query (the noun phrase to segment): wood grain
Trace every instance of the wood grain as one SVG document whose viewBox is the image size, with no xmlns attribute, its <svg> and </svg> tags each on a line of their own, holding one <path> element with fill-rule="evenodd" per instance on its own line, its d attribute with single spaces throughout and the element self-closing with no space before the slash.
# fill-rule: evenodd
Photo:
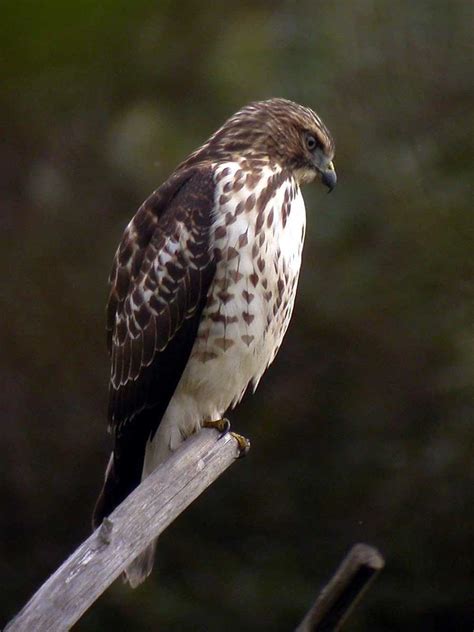
<svg viewBox="0 0 474 632">
<path fill-rule="evenodd" d="M 38 590 L 20 612 L 4 629 L 9 632 L 23 632 L 31 630 L 38 632 L 69 630 L 93 603 L 122 572 L 124 568 L 214 481 L 236 460 L 240 453 L 236 439 L 229 433 L 222 436 L 214 429 L 204 429 L 184 443 L 165 464 L 159 467 L 135 489 L 98 529 L 84 542 L 76 550 Z"/>
</svg>

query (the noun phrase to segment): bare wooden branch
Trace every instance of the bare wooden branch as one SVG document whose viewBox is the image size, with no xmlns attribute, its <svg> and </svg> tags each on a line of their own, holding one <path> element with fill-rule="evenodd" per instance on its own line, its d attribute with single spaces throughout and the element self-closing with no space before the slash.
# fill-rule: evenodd
<svg viewBox="0 0 474 632">
<path fill-rule="evenodd" d="M 119 575 L 130 562 L 154 539 L 198 496 L 236 460 L 240 453 L 236 440 L 230 432 L 221 437 L 216 430 L 205 429 L 184 443 L 163 466 L 158 467 L 62 565 L 40 588 L 14 619 L 4 629 L 9 632 L 32 630 L 39 632 L 68 630 Z"/>
<path fill-rule="evenodd" d="M 376 549 L 366 544 L 356 544 L 351 549 L 340 565 L 331 579 L 321 592 L 310 610 L 295 632 L 334 632 L 338 631 L 375 576 L 384 567 L 384 560 Z"/>
</svg>

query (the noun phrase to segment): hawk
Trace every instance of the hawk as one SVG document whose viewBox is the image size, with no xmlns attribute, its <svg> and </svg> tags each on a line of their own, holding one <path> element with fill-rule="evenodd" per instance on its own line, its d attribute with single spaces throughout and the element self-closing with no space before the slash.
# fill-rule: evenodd
<svg viewBox="0 0 474 632">
<path fill-rule="evenodd" d="M 249 385 L 255 391 L 260 379 L 276 355 L 291 319 L 299 273 L 305 232 L 305 207 L 299 186 L 318 178 L 331 190 L 337 182 L 333 164 L 334 144 L 330 133 L 318 115 L 310 109 L 282 98 L 248 104 L 230 118 L 198 149 L 192 153 L 142 205 L 127 226 L 113 261 L 107 310 L 107 338 L 111 361 L 108 420 L 115 440 L 105 476 L 105 481 L 95 508 L 93 522 L 96 527 L 127 495 L 189 436 L 208 423 L 222 420 L 225 412 L 239 403 Z M 151 571 L 154 554 L 153 544 L 132 563 L 125 576 L 133 588 L 142 582 Z"/>
</svg>

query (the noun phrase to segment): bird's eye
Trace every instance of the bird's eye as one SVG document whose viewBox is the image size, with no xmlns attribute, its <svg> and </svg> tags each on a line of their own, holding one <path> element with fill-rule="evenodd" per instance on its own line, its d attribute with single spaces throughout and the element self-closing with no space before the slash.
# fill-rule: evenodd
<svg viewBox="0 0 474 632">
<path fill-rule="evenodd" d="M 308 150 L 310 151 L 314 151 L 319 144 L 316 138 L 311 134 L 306 134 L 306 145 Z"/>
</svg>

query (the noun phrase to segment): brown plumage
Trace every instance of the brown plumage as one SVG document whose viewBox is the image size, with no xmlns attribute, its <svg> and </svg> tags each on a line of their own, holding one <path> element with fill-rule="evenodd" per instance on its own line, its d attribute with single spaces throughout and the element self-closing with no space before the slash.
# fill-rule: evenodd
<svg viewBox="0 0 474 632">
<path fill-rule="evenodd" d="M 281 98 L 247 105 L 228 120 L 207 142 L 181 163 L 167 181 L 145 201 L 127 227 L 116 254 L 110 280 L 110 292 L 107 313 L 107 334 L 111 363 L 109 419 L 115 445 L 108 466 L 104 486 L 94 512 L 94 525 L 98 525 L 186 436 L 200 428 L 204 421 L 221 418 L 227 409 L 239 402 L 250 382 L 255 389 L 262 374 L 275 357 L 291 317 L 300 265 L 305 225 L 304 205 L 299 186 L 318 177 L 331 189 L 336 181 L 333 165 L 334 144 L 326 127 L 312 110 Z M 152 553 L 142 555 L 126 573 L 132 586 L 141 582 L 151 570 Z"/>
</svg>

